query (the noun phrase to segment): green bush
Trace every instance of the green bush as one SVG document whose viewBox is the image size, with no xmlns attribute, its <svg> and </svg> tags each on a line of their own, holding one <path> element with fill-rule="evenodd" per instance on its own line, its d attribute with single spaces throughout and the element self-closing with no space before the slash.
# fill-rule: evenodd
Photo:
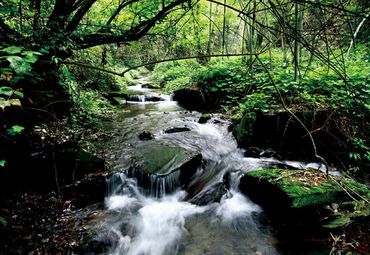
<svg viewBox="0 0 370 255">
<path fill-rule="evenodd" d="M 185 61 L 173 62 L 169 62 L 158 64 L 155 68 L 151 77 L 151 80 L 160 84 L 167 90 L 171 90 L 172 86 L 177 89 L 182 85 L 184 86 L 190 84 L 188 83 L 184 84 L 185 78 L 190 80 L 193 74 L 198 72 L 202 67 L 199 63 L 194 60 L 183 60 Z M 167 89 L 166 87 L 169 82 L 176 80 L 176 79 L 180 79 L 176 82 L 172 82 Z"/>
</svg>

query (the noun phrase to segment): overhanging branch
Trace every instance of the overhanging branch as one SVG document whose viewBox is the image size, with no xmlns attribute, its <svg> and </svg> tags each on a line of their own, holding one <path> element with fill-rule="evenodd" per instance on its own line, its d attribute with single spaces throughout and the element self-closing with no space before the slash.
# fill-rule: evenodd
<svg viewBox="0 0 370 255">
<path fill-rule="evenodd" d="M 130 71 L 138 68 L 161 63 L 174 61 L 178 61 L 190 59 L 204 58 L 219 57 L 231 57 L 248 56 L 252 55 L 253 56 L 259 55 L 265 52 L 266 50 L 256 53 L 248 53 L 226 54 L 219 54 L 203 55 L 191 56 L 175 58 L 172 58 L 160 60 L 149 62 L 128 68 L 122 72 L 117 72 L 98 67 L 83 63 L 78 62 L 66 61 L 62 61 L 61 64 L 74 65 L 92 69 L 103 72 L 123 77 L 124 75 Z"/>
<path fill-rule="evenodd" d="M 84 49 L 99 45 L 115 43 L 120 43 L 129 42 L 133 41 L 138 40 L 144 36 L 151 28 L 155 26 L 157 22 L 166 16 L 176 7 L 188 1 L 189 0 L 177 0 L 172 2 L 163 8 L 153 17 L 147 20 L 143 21 L 137 25 L 126 31 L 120 35 L 115 35 L 107 33 L 99 33 L 91 34 L 80 37 L 81 36 L 74 38 L 77 44 L 79 49 Z"/>
</svg>

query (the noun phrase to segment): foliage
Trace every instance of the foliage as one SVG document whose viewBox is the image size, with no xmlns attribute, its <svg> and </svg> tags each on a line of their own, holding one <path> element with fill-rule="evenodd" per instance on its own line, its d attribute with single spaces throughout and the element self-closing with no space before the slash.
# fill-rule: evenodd
<svg viewBox="0 0 370 255">
<path fill-rule="evenodd" d="M 169 91 L 182 88 L 188 85 L 190 85 L 191 81 L 191 76 L 195 73 L 202 68 L 200 64 L 194 60 L 183 60 L 185 61 L 173 62 L 168 62 L 159 64 L 155 67 L 152 77 L 151 75 L 151 80 L 160 84 L 163 86 L 165 90 Z"/>
<path fill-rule="evenodd" d="M 0 63 L 8 62 L 4 65 L 2 64 L 0 68 L 1 74 L 1 79 L 8 79 L 12 85 L 17 84 L 19 80 L 27 79 L 31 82 L 35 83 L 39 81 L 40 77 L 36 75 L 32 70 L 32 64 L 37 62 L 42 53 L 36 51 L 28 50 L 21 46 L 10 46 L 0 47 L 1 56 L 0 57 Z"/>
<path fill-rule="evenodd" d="M 15 125 L 11 127 L 12 128 L 7 129 L 7 133 L 11 136 L 15 136 L 21 133 L 22 133 L 25 128 L 23 126 Z"/>
<path fill-rule="evenodd" d="M 0 160 L 0 167 L 5 167 L 6 163 L 6 160 Z"/>
</svg>

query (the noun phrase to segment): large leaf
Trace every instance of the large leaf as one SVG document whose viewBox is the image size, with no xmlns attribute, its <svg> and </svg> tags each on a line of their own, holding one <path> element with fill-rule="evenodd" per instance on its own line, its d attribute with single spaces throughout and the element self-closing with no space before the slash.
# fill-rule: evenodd
<svg viewBox="0 0 370 255">
<path fill-rule="evenodd" d="M 0 95 L 4 95 L 9 97 L 12 96 L 13 92 L 13 89 L 9 87 L 5 86 L 1 87 L 0 88 Z"/>
<path fill-rule="evenodd" d="M 22 47 L 14 46 L 9 46 L 11 47 L 3 48 L 5 49 L 1 50 L 9 54 L 16 54 L 21 53 L 23 49 Z"/>
<path fill-rule="evenodd" d="M 7 100 L 2 98 L 0 98 L 0 109 L 5 109 L 6 107 L 13 106 L 21 106 L 21 103 L 19 99 L 11 99 Z"/>
<path fill-rule="evenodd" d="M 29 61 L 28 62 L 26 58 L 24 58 L 17 56 L 7 56 L 6 58 L 10 63 L 10 67 L 14 69 L 14 71 L 18 74 L 26 74 L 30 73 L 32 68 Z"/>
</svg>

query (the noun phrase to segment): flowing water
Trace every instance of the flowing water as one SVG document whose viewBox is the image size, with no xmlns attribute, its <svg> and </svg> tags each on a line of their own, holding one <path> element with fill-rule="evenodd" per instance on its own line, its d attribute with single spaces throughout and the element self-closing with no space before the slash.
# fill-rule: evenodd
<svg viewBox="0 0 370 255">
<path fill-rule="evenodd" d="M 123 107 L 119 121 L 114 121 L 112 128 L 118 132 L 117 137 L 114 142 L 115 148 L 109 156 L 117 173 L 109 178 L 105 205 L 107 213 L 98 227 L 100 240 L 104 240 L 111 247 L 108 254 L 144 255 L 179 254 L 193 255 L 202 254 L 278 254 L 274 244 L 274 238 L 264 223 L 262 209 L 241 193 L 238 188 L 240 176 L 245 172 L 264 167 L 277 162 L 273 159 L 244 158 L 242 150 L 238 149 L 236 142 L 227 129 L 229 122 L 222 120 L 222 115 L 215 115 L 218 121 L 211 120 L 205 124 L 198 124 L 200 113 L 186 111 L 165 95 L 159 95 L 151 90 L 143 89 L 140 85 L 130 88 L 142 94 L 160 96 L 165 101 L 153 102 L 129 102 Z M 185 186 L 180 183 L 178 174 L 174 173 L 165 177 L 151 179 L 152 189 L 157 191 L 149 193 L 139 186 L 136 179 L 127 177 L 127 169 L 134 163 L 133 154 L 150 149 L 155 150 L 158 145 L 180 147 L 189 151 L 201 153 L 203 157 L 202 163 L 190 181 Z M 216 190 L 222 190 L 217 202 L 194 203 L 205 197 L 218 197 Z M 170 127 L 187 127 L 191 131 L 172 133 L 163 132 Z M 155 139 L 141 141 L 137 136 L 144 131 L 152 133 Z M 170 183 L 170 190 L 166 184 Z M 216 189 L 222 186 L 224 189 Z"/>
</svg>

